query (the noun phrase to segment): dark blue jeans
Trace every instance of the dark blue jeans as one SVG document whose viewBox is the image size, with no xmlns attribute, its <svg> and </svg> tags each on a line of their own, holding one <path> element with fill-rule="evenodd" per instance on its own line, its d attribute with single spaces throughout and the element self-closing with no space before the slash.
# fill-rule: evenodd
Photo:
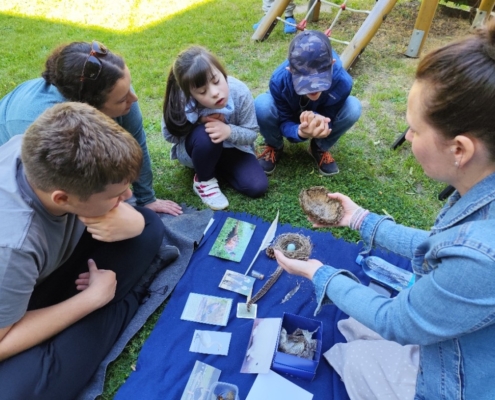
<svg viewBox="0 0 495 400">
<path fill-rule="evenodd" d="M 35 289 L 30 300 L 29 309 L 32 310 L 56 304 L 69 298 L 77 293 L 74 281 L 79 274 L 88 270 L 87 261 L 90 257 L 95 260 L 97 267 L 115 271 L 117 278 L 116 295 L 110 303 L 88 315 L 52 338 L 0 363 L 0 399 L 5 400 L 18 400 L 22 399 L 39 400 L 72 399 L 76 397 L 90 379 L 115 342 L 131 320 L 138 308 L 143 296 L 142 291 L 132 290 L 140 278 L 150 265 L 162 242 L 165 227 L 157 214 L 149 209 L 136 207 L 145 216 L 145 228 L 140 236 L 122 241 L 109 243 L 95 240 L 86 231 L 83 235 L 70 258 Z"/>
<path fill-rule="evenodd" d="M 224 148 L 222 143 L 213 143 L 205 130 L 204 124 L 196 126 L 186 139 L 186 150 L 192 160 L 198 181 L 207 181 L 215 177 L 225 179 L 234 189 L 243 194 L 253 198 L 258 197 L 264 194 L 268 187 L 268 180 L 255 155 L 241 151 L 235 148 Z"/>
</svg>

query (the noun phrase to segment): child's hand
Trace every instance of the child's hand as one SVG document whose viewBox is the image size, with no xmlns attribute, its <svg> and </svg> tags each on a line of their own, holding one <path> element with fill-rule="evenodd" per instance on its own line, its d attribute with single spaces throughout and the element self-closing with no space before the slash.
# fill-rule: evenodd
<svg viewBox="0 0 495 400">
<path fill-rule="evenodd" d="M 144 216 L 127 203 L 121 202 L 114 208 L 104 215 L 97 217 L 78 217 L 87 228 L 88 233 L 90 233 L 94 239 L 105 242 L 110 242 L 119 241 L 135 237 L 141 234 L 145 226 Z"/>
<path fill-rule="evenodd" d="M 205 129 L 213 143 L 220 143 L 228 139 L 231 135 L 231 129 L 229 125 L 214 118 L 210 116 L 205 117 L 206 121 L 205 125 Z"/>
<path fill-rule="evenodd" d="M 201 117 L 200 120 L 201 123 L 206 124 L 208 118 L 212 119 L 212 118 L 225 123 L 225 115 L 220 113 L 215 113 L 213 114 L 209 114 L 211 115 Z"/>
<path fill-rule="evenodd" d="M 311 111 L 306 111 L 300 114 L 300 123 L 298 131 L 298 135 L 302 138 L 325 138 L 331 133 L 331 129 L 327 126 L 331 119 L 315 113 Z"/>
<path fill-rule="evenodd" d="M 77 290 L 82 291 L 87 291 L 92 293 L 91 299 L 96 302 L 96 308 L 99 308 L 109 303 L 114 298 L 117 284 L 115 271 L 102 269 L 98 269 L 94 260 L 90 259 L 88 262 L 88 272 L 81 274 L 77 280 L 76 279 Z"/>
<path fill-rule="evenodd" d="M 312 121 L 316 114 L 314 112 L 310 111 L 303 111 L 300 115 L 300 122 L 303 128 L 304 128 L 308 127 L 310 122 Z"/>
</svg>

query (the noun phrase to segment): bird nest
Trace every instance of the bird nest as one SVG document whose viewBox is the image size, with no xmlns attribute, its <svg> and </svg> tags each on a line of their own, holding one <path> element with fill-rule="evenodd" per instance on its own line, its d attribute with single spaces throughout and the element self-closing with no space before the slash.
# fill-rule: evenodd
<svg viewBox="0 0 495 400">
<path fill-rule="evenodd" d="M 344 214 L 344 209 L 341 202 L 339 200 L 330 198 L 326 195 L 330 192 L 324 187 L 320 186 L 316 186 L 308 189 L 303 189 L 299 195 L 299 202 L 305 214 L 313 221 L 319 224 L 326 225 L 333 225 L 338 223 L 342 218 Z"/>
<path fill-rule="evenodd" d="M 292 233 L 286 233 L 278 236 L 275 240 L 272 245 L 267 248 L 266 253 L 269 257 L 275 259 L 274 250 L 278 250 L 282 252 L 286 257 L 293 259 L 304 260 L 308 260 L 312 250 L 312 244 L 309 237 L 300 234 Z M 289 245 L 294 245 L 294 250 L 288 250 Z"/>
</svg>

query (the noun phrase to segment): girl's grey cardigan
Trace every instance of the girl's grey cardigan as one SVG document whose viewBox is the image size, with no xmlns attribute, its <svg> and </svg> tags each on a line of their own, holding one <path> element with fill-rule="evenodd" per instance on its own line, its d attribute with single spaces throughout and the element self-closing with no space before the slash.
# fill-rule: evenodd
<svg viewBox="0 0 495 400">
<path fill-rule="evenodd" d="M 259 128 L 257 123 L 253 98 L 249 89 L 242 81 L 228 75 L 227 80 L 229 87 L 230 97 L 233 101 L 234 105 L 234 111 L 229 117 L 229 124 L 231 128 L 231 137 L 222 143 L 224 147 L 233 147 L 248 153 L 255 154 L 254 149 L 254 143 L 256 139 Z M 172 135 L 168 130 L 162 117 L 162 130 L 165 140 L 173 144 L 170 153 L 171 159 L 176 159 L 182 164 L 193 169 L 193 164 L 185 148 L 185 137 L 177 137 Z"/>
</svg>

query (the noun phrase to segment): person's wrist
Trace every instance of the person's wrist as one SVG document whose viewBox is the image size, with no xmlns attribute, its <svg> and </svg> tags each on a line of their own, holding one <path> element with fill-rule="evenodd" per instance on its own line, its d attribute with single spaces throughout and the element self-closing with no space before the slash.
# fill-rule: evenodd
<svg viewBox="0 0 495 400">
<path fill-rule="evenodd" d="M 358 207 L 353 213 L 350 219 L 349 225 L 349 229 L 350 228 L 354 230 L 359 230 L 364 219 L 369 213 L 369 211 L 361 207 Z"/>
<path fill-rule="evenodd" d="M 110 301 L 106 300 L 106 296 L 102 296 L 100 292 L 94 287 L 96 286 L 90 284 L 87 288 L 77 294 L 77 295 L 73 297 L 79 299 L 81 303 L 86 307 L 86 312 L 90 313 L 95 311 L 106 305 Z"/>
<path fill-rule="evenodd" d="M 323 266 L 323 264 L 317 265 L 312 264 L 306 269 L 305 276 L 306 278 L 312 281 L 313 277 L 318 270 L 319 269 Z"/>
</svg>

